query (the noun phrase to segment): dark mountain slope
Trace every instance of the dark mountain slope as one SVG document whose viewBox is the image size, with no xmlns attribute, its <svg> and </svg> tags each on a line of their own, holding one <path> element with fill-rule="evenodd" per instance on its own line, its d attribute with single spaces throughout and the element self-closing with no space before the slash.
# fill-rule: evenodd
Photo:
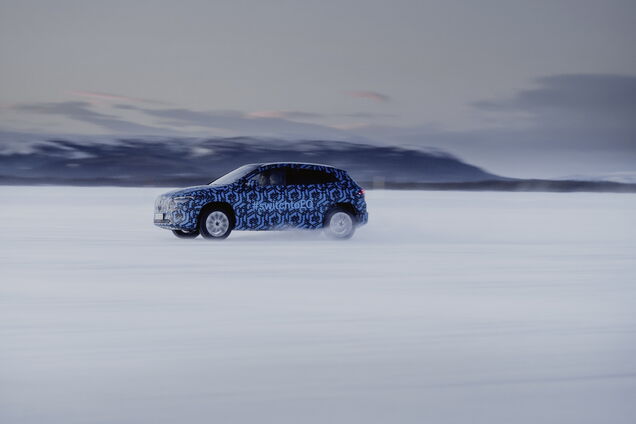
<svg viewBox="0 0 636 424">
<path fill-rule="evenodd" d="M 470 182 L 505 179 L 468 164 L 448 154 L 403 148 L 366 145 L 346 142 L 313 140 L 292 142 L 246 138 L 211 139 L 133 139 L 86 141 L 55 139 L 22 146 L 17 150 L 0 152 L 0 175 L 5 182 L 22 181 L 76 184 L 171 185 L 208 182 L 245 163 L 284 161 L 311 162 L 328 164 L 348 170 L 354 178 L 362 182 L 381 181 L 400 183 Z"/>
</svg>

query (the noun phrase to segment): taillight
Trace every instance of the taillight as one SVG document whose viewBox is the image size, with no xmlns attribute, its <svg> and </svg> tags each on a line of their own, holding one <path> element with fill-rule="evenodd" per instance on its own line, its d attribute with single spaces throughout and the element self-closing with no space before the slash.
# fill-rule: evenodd
<svg viewBox="0 0 636 424">
<path fill-rule="evenodd" d="M 365 194 L 365 190 L 364 189 L 360 189 L 358 192 L 358 196 L 359 195 L 363 196 Z"/>
</svg>

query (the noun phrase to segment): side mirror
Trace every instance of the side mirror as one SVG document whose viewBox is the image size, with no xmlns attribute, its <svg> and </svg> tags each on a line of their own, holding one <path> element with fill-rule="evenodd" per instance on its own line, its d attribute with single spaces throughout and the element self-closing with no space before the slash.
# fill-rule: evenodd
<svg viewBox="0 0 636 424">
<path fill-rule="evenodd" d="M 256 188 L 258 184 L 257 183 L 255 180 L 248 180 L 243 183 L 244 187 L 251 189 Z"/>
</svg>

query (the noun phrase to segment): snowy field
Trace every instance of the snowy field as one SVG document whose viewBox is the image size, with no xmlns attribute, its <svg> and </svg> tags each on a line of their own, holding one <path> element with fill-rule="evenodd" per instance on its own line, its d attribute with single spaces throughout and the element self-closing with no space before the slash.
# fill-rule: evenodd
<svg viewBox="0 0 636 424">
<path fill-rule="evenodd" d="M 0 423 L 167 423 L 634 423 L 636 414 L 636 196 L 605 194 L 487 193 L 378 191 L 367 193 L 371 222 L 347 242 L 330 241 L 314 233 L 235 232 L 224 242 L 179 239 L 151 224 L 154 197 L 167 189 L 22 187 L 0 187 Z"/>
</svg>

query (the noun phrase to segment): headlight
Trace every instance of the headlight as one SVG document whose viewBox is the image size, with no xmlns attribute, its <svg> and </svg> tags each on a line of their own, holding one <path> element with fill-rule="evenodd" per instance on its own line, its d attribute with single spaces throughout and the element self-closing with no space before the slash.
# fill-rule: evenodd
<svg viewBox="0 0 636 424">
<path fill-rule="evenodd" d="M 171 198 L 168 204 L 168 209 L 170 210 L 174 210 L 187 203 L 193 199 L 194 198 L 188 197 L 174 197 L 176 198 Z"/>
</svg>

